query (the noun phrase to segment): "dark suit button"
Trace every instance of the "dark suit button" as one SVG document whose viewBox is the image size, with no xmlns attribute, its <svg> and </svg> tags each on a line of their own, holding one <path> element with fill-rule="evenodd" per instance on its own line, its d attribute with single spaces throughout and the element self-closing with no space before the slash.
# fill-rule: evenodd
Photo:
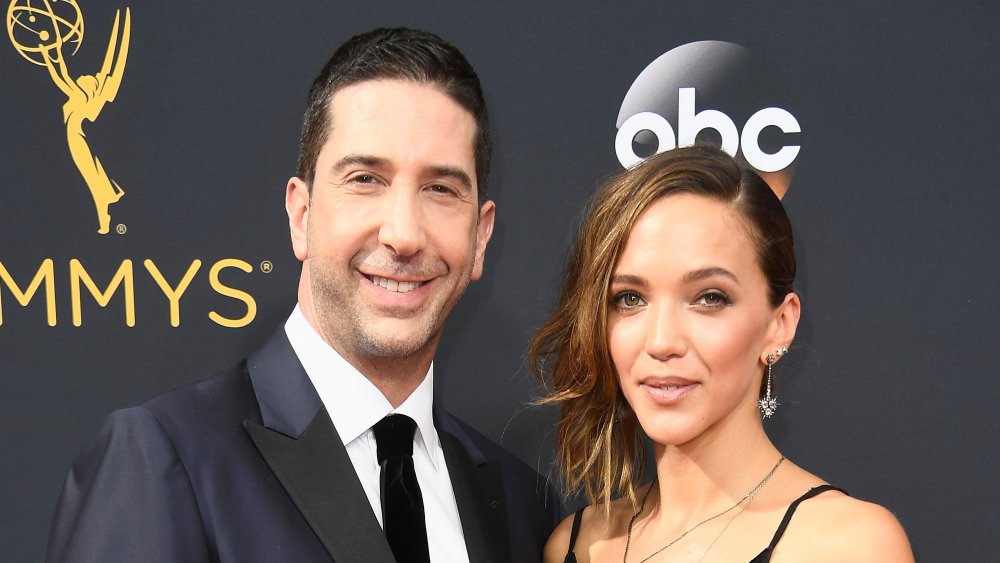
<svg viewBox="0 0 1000 563">
<path fill-rule="evenodd" d="M 496 509 L 499 505 L 500 504 L 498 500 L 493 500 L 490 504 L 490 508 L 492 509 Z"/>
</svg>

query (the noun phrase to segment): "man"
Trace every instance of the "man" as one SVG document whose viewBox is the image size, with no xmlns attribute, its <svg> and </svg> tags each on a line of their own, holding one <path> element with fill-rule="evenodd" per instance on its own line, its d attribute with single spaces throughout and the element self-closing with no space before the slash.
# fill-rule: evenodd
<svg viewBox="0 0 1000 563">
<path fill-rule="evenodd" d="M 490 152 L 486 111 L 477 75 L 459 51 L 434 35 L 410 29 L 378 30 L 352 38 L 338 50 L 312 85 L 303 130 L 298 174 L 287 183 L 286 204 L 294 253 L 303 262 L 296 308 L 282 329 L 237 368 L 112 414 L 94 442 L 81 452 L 67 481 L 54 522 L 48 553 L 49 561 L 394 561 L 537 561 L 558 515 L 546 485 L 535 472 L 434 404 L 432 362 L 445 319 L 470 280 L 479 279 L 494 220 L 494 204 L 485 198 Z M 386 455 L 385 421 L 401 421 L 410 417 L 402 436 L 405 453 Z M 404 512 L 396 512 L 398 498 L 404 498 Z"/>
</svg>

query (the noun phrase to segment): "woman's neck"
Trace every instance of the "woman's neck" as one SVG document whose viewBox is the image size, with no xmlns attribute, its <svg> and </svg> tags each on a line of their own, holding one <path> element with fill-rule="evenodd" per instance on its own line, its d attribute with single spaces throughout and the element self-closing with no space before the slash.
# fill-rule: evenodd
<svg viewBox="0 0 1000 563">
<path fill-rule="evenodd" d="M 721 510 L 731 507 L 745 497 L 770 471 L 781 456 L 758 424 L 739 432 L 722 429 L 717 433 L 707 433 L 686 444 L 674 446 L 656 445 L 654 449 L 657 479 L 647 505 L 651 517 L 662 518 L 675 522 L 679 528 L 686 528 Z"/>
</svg>

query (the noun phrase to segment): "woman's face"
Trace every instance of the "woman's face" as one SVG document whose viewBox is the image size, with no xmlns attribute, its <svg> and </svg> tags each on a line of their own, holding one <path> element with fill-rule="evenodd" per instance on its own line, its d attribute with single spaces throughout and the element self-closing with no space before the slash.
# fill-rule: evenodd
<svg viewBox="0 0 1000 563">
<path fill-rule="evenodd" d="M 791 293 L 777 309 L 768 302 L 768 286 L 742 219 L 717 200 L 685 193 L 666 196 L 646 208 L 634 225 L 611 279 L 609 314 L 609 348 L 623 392 L 645 432 L 659 445 L 681 445 L 703 434 L 729 426 L 745 427 L 749 418 L 759 421 L 756 405 L 765 355 L 790 342 L 798 319 L 798 298 Z"/>
</svg>

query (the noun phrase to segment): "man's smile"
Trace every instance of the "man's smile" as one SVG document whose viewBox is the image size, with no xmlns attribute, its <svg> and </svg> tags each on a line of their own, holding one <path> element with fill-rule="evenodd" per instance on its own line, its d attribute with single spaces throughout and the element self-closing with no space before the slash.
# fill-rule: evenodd
<svg viewBox="0 0 1000 563">
<path fill-rule="evenodd" d="M 392 279 L 366 274 L 365 276 L 373 283 L 389 291 L 401 293 L 407 293 L 421 286 L 427 282 L 413 281 L 399 281 Z"/>
</svg>

